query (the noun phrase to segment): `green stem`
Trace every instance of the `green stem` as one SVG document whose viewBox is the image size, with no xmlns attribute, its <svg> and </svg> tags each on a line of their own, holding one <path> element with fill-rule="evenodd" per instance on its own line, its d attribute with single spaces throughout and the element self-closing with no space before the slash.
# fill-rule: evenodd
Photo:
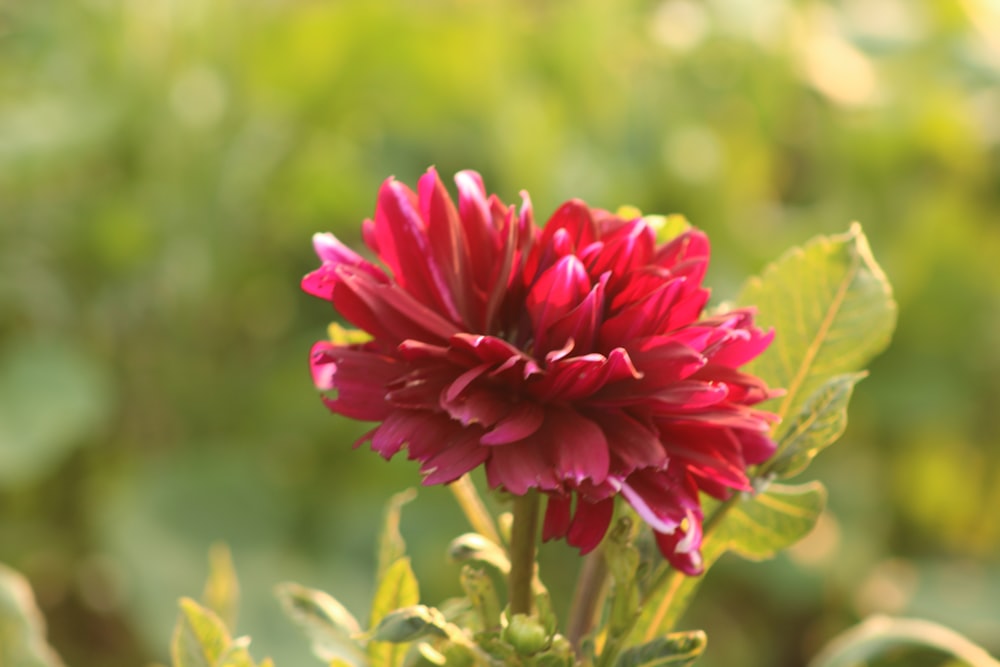
<svg viewBox="0 0 1000 667">
<path fill-rule="evenodd" d="M 535 568 L 535 546 L 538 523 L 539 495 L 530 489 L 525 495 L 514 498 L 510 551 L 511 570 L 508 579 L 508 589 L 510 614 L 531 614 L 533 606 L 532 584 Z"/>
<path fill-rule="evenodd" d="M 460 507 L 473 529 L 497 545 L 501 545 L 501 540 L 492 518 L 471 480 L 468 475 L 464 475 L 449 486 Z"/>
<path fill-rule="evenodd" d="M 579 655 L 580 645 L 584 637 L 592 630 L 601 601 L 605 593 L 608 572 L 608 568 L 603 552 L 594 551 L 585 558 L 579 575 L 567 625 L 567 638 L 575 652 Z"/>
</svg>

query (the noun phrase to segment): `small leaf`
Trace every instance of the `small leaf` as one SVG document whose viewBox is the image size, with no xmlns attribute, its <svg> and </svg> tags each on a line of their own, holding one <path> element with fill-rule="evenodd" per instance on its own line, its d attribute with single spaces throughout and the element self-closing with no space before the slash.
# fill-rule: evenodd
<svg viewBox="0 0 1000 667">
<path fill-rule="evenodd" d="M 179 603 L 180 615 L 174 633 L 171 648 L 173 667 L 214 667 L 219 659 L 230 645 L 231 640 L 224 624 L 215 613 L 189 598 L 182 598 Z"/>
<path fill-rule="evenodd" d="M 384 516 L 382 533 L 379 540 L 378 559 L 378 568 L 376 572 L 376 582 L 381 581 L 389 567 L 405 555 L 405 542 L 399 530 L 402 506 L 416 498 L 416 490 L 411 488 L 391 496 L 387 504 Z"/>
<path fill-rule="evenodd" d="M 333 344 L 342 346 L 365 343 L 373 339 L 370 333 L 360 329 L 347 328 L 336 322 L 333 322 L 328 325 L 328 335 L 329 339 Z"/>
<path fill-rule="evenodd" d="M 875 616 L 848 630 L 834 639 L 809 663 L 809 667 L 847 667 L 870 662 L 902 648 L 908 647 L 929 649 L 955 658 L 972 667 L 1000 667 L 1000 663 L 982 648 L 956 632 L 934 622 L 918 619 L 903 619 Z"/>
<path fill-rule="evenodd" d="M 498 628 L 500 624 L 501 605 L 492 579 L 482 570 L 465 564 L 462 569 L 460 576 L 460 582 L 469 602 L 474 610 L 480 625 L 480 630 L 490 630 Z"/>
<path fill-rule="evenodd" d="M 506 553 L 502 548 L 482 535 L 475 533 L 466 533 L 454 539 L 450 544 L 448 550 L 448 557 L 459 563 L 475 562 L 489 565 L 505 576 L 509 574 L 511 566 Z"/>
<path fill-rule="evenodd" d="M 615 663 L 615 667 L 684 667 L 693 663 L 704 652 L 707 642 L 707 638 L 704 632 L 700 630 L 686 632 L 674 633 L 658 638 L 644 644 L 630 648 L 622 652 Z"/>
<path fill-rule="evenodd" d="M 313 653 L 322 660 L 329 662 L 341 660 L 351 665 L 363 665 L 366 661 L 364 650 L 356 638 L 361 632 L 360 626 L 353 616 L 336 600 L 326 593 L 293 583 L 284 583 L 277 587 L 276 592 L 286 613 L 294 623 L 303 629 L 311 640 Z"/>
<path fill-rule="evenodd" d="M 403 643 L 410 642 L 427 636 L 446 637 L 450 635 L 446 628 L 449 624 L 443 615 L 439 610 L 422 605 L 415 605 L 397 609 L 385 615 L 374 629 L 371 638 L 375 642 Z"/>
<path fill-rule="evenodd" d="M 63 663 L 45 640 L 45 622 L 37 606 L 31 589 L 26 579 L 20 573 L 0 564 L 0 665 L 9 665 L 13 667 L 62 667 Z"/>
<path fill-rule="evenodd" d="M 779 401 L 776 411 L 782 419 L 800 413 L 805 402 L 833 376 L 859 371 L 888 344 L 896 323 L 897 309 L 888 280 L 874 258 L 860 226 L 855 223 L 846 234 L 816 238 L 800 248 L 792 249 L 765 270 L 761 277 L 751 279 L 742 291 L 737 303 L 757 307 L 757 322 L 776 331 L 774 342 L 768 350 L 747 366 L 747 372 L 762 378 L 772 386 L 784 388 L 786 393 Z M 776 431 L 777 440 L 782 440 L 795 421 L 787 419 Z"/>
<path fill-rule="evenodd" d="M 404 557 L 399 559 L 389 567 L 379 583 L 372 605 L 370 627 L 375 628 L 389 613 L 402 608 L 419 604 L 419 587 L 408 558 Z M 368 644 L 368 656 L 372 667 L 400 667 L 405 656 L 406 646 L 373 641 Z"/>
<path fill-rule="evenodd" d="M 231 632 L 235 628 L 240 594 L 239 585 L 229 548 L 223 543 L 217 543 L 212 546 L 209 553 L 209 573 L 202 596 L 202 600 L 205 605 L 219 616 Z"/>
<path fill-rule="evenodd" d="M 729 512 L 721 523 L 717 531 L 710 536 L 712 541 L 718 540 L 728 549 L 750 560 L 761 560 L 769 558 L 803 538 L 811 531 L 825 506 L 826 492 L 821 483 L 815 482 L 794 486 L 774 484 L 765 492 L 757 495 L 749 501 L 737 503 Z"/>
<path fill-rule="evenodd" d="M 692 228 L 689 222 L 683 215 L 674 214 L 664 216 L 662 215 L 651 215 L 643 216 L 644 221 L 652 227 L 655 233 L 657 246 L 666 243 Z"/>
<path fill-rule="evenodd" d="M 763 470 L 781 477 L 791 477 L 801 472 L 821 450 L 834 443 L 843 433 L 847 424 L 847 409 L 855 384 L 865 377 L 867 373 L 848 373 L 834 376 L 821 385 L 805 403 L 802 409 L 783 431 L 784 435 L 778 445 L 778 454 L 764 465 Z"/>
</svg>

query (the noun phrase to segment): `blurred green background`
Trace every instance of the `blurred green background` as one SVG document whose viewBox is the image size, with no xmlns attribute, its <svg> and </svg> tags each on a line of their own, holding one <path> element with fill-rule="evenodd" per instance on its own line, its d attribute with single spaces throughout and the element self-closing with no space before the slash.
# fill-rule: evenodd
<svg viewBox="0 0 1000 667">
<path fill-rule="evenodd" d="M 720 562 L 685 624 L 710 633 L 705 667 L 800 666 L 828 637 L 871 612 L 917 615 L 941 621 L 1000 652 L 1000 4 L 995 0 L 914 3 L 909 0 L 585 0 L 545 2 L 474 0 L 0 0 L 0 560 L 28 574 L 49 619 L 52 641 L 71 666 L 116 667 L 164 660 L 178 595 L 199 593 L 210 543 L 221 538 L 231 544 L 246 596 L 239 630 L 253 635 L 255 655 L 273 654 L 279 665 L 309 664 L 305 641 L 281 615 L 270 591 L 286 578 L 332 591 L 360 616 L 367 613 L 377 519 L 389 494 L 416 483 L 416 466 L 349 449 L 363 427 L 327 414 L 311 387 L 305 358 L 333 313 L 298 291 L 298 278 L 316 265 L 309 236 L 327 229 L 354 243 L 381 181 L 390 174 L 412 184 L 431 163 L 445 176 L 472 167 L 508 202 L 528 188 L 540 220 L 572 195 L 609 209 L 628 202 L 648 212 L 681 212 L 707 231 L 715 243 L 710 282 L 720 300 L 788 247 L 860 219 L 896 289 L 901 314 L 895 342 L 856 391 L 848 434 L 808 471 L 831 488 L 830 511 L 808 542 L 766 565 Z M 444 562 L 443 543 L 465 527 L 446 489 L 425 489 L 405 510 L 403 528 L 429 603 L 457 593 L 457 568 Z M 543 574 L 566 586 L 565 547 L 546 546 Z"/>
</svg>

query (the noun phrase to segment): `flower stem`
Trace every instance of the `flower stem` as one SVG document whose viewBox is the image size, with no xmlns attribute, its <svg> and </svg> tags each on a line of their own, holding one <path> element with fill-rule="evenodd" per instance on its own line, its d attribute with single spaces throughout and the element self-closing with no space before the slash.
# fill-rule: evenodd
<svg viewBox="0 0 1000 667">
<path fill-rule="evenodd" d="M 464 475 L 449 486 L 460 507 L 473 529 L 497 545 L 501 545 L 501 540 L 492 518 L 468 475 Z"/>
<path fill-rule="evenodd" d="M 514 501 L 510 551 L 511 568 L 508 580 L 508 588 L 510 615 L 519 614 L 532 614 L 532 584 L 535 568 L 535 547 L 538 521 L 539 497 L 536 492 L 529 490 L 525 495 L 515 496 Z"/>
<path fill-rule="evenodd" d="M 595 551 L 585 557 L 576 585 L 567 626 L 567 638 L 578 655 L 580 651 L 580 645 L 584 637 L 592 630 L 601 601 L 606 589 L 608 569 L 603 552 Z"/>
</svg>

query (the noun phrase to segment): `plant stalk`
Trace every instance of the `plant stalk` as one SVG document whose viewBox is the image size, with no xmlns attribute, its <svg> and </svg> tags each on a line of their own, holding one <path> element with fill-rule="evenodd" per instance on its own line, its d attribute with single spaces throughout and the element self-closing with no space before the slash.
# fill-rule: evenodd
<svg viewBox="0 0 1000 667">
<path fill-rule="evenodd" d="M 593 628 L 601 602 L 605 595 L 608 572 L 608 568 L 603 552 L 595 551 L 585 557 L 576 585 L 567 626 L 567 638 L 575 652 L 579 655 L 581 642 Z"/>
<path fill-rule="evenodd" d="M 535 548 L 538 525 L 539 495 L 530 489 L 524 496 L 514 496 L 513 521 L 511 532 L 510 557 L 511 568 L 508 580 L 508 588 L 510 615 L 519 614 L 531 615 L 533 607 L 532 585 L 535 569 Z"/>
</svg>

